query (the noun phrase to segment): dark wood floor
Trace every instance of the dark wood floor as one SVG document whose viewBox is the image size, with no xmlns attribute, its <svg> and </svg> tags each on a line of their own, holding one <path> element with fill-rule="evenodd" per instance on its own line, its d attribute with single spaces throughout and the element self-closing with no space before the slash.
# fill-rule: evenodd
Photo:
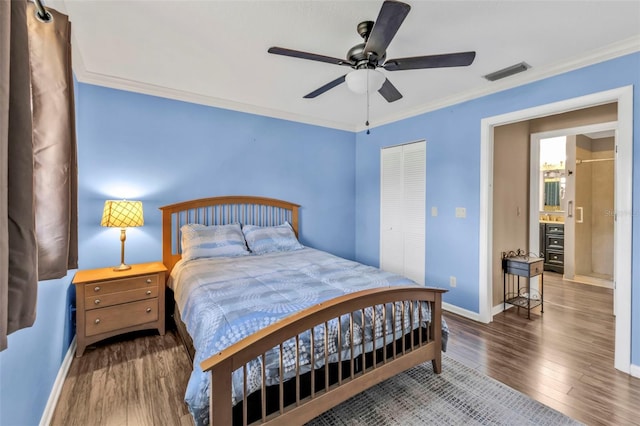
<svg viewBox="0 0 640 426">
<path fill-rule="evenodd" d="M 614 337 L 613 294 L 611 289 L 565 281 L 558 274 L 544 273 L 544 313 L 540 314 L 539 308 L 532 312 L 532 320 L 526 320 L 526 310 L 514 308 L 495 316 L 490 324 L 481 324 L 453 314 L 444 313 L 451 331 L 448 355 L 573 418 L 590 425 L 640 425 L 640 380 L 614 369 Z"/>
<path fill-rule="evenodd" d="M 170 330 L 163 336 L 150 332 L 139 332 L 107 340 L 87 349 L 81 358 L 74 358 L 62 390 L 51 424 L 57 426 L 88 426 L 111 425 L 126 426 L 178 425 L 192 426 L 193 422 L 183 398 L 192 366 L 186 351 L 176 334 Z"/>
<path fill-rule="evenodd" d="M 564 281 L 556 274 L 545 274 L 545 312 L 533 311 L 531 320 L 527 320 L 523 309 L 519 314 L 513 309 L 495 316 L 491 324 L 480 324 L 450 313 L 445 313 L 451 332 L 448 355 L 588 425 L 640 425 L 640 380 L 613 369 L 614 339 L 614 318 L 612 314 L 612 290 Z M 117 338 L 88 349 L 82 358 L 74 358 L 53 417 L 52 425 L 192 425 L 192 420 L 182 399 L 192 365 L 173 331 L 168 331 L 164 338 L 148 332 Z"/>
</svg>

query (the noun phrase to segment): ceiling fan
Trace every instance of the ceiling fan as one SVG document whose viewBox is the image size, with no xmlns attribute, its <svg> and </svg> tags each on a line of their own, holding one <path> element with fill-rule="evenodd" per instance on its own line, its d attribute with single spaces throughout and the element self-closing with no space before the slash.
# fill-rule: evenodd
<svg viewBox="0 0 640 426">
<path fill-rule="evenodd" d="M 268 53 L 323 62 L 349 67 L 354 70 L 328 83 L 304 96 L 304 98 L 314 98 L 339 85 L 346 81 L 349 88 L 356 93 L 366 93 L 377 90 L 389 103 L 401 99 L 402 95 L 390 81 L 380 72 L 375 68 L 382 68 L 388 71 L 392 71 L 447 67 L 468 66 L 473 62 L 476 54 L 474 51 L 425 56 L 421 56 L 391 59 L 386 60 L 386 51 L 388 47 L 410 10 L 411 6 L 398 1 L 385 0 L 381 8 L 376 21 L 365 21 L 358 24 L 357 31 L 365 41 L 352 47 L 347 53 L 347 59 L 342 59 L 279 47 L 272 47 L 268 49 Z"/>
</svg>

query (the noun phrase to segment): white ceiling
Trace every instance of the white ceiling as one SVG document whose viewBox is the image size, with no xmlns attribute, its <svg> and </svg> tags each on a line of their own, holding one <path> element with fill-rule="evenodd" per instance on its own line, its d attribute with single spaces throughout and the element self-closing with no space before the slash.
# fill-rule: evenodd
<svg viewBox="0 0 640 426">
<path fill-rule="evenodd" d="M 383 1 L 319 0 L 293 1 L 136 0 L 49 0 L 44 3 L 69 15 L 72 22 L 74 51 L 74 70 L 79 81 L 348 130 L 362 130 L 366 116 L 366 96 L 354 94 L 343 84 L 314 99 L 302 99 L 303 95 L 348 72 L 348 68 L 324 63 L 268 54 L 267 48 L 277 46 L 342 58 L 350 47 L 362 41 L 355 27 L 362 20 L 375 20 Z M 370 122 L 374 126 L 610 58 L 640 50 L 640 1 L 408 1 L 412 9 L 387 50 L 387 58 L 426 55 L 475 50 L 478 56 L 470 67 L 383 72 L 405 97 L 389 104 L 378 93 L 370 98 Z M 533 67 L 524 73 L 496 82 L 488 82 L 481 76 L 522 61 Z"/>
</svg>

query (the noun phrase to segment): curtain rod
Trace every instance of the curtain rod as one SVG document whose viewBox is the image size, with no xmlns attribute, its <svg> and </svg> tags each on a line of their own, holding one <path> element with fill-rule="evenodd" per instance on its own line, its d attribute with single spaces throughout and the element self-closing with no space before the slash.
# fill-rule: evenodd
<svg viewBox="0 0 640 426">
<path fill-rule="evenodd" d="M 36 16 L 43 22 L 47 22 L 51 21 L 52 17 L 51 14 L 48 13 L 43 5 L 41 0 L 33 0 L 33 2 L 37 10 Z"/>
</svg>

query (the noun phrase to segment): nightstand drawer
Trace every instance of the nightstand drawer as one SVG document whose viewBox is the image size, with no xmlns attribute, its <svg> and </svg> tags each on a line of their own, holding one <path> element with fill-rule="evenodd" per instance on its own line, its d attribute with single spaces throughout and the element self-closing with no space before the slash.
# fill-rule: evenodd
<svg viewBox="0 0 640 426">
<path fill-rule="evenodd" d="M 509 274 L 526 277 L 531 277 L 539 275 L 543 272 L 543 260 L 525 261 L 507 258 L 505 261 L 506 265 L 502 267 Z"/>
<path fill-rule="evenodd" d="M 154 298 L 158 296 L 158 286 L 149 286 L 146 288 L 142 288 L 114 293 L 98 294 L 92 295 L 85 297 L 85 310 L 91 310 L 118 304 Z"/>
<path fill-rule="evenodd" d="M 89 295 L 90 294 L 99 295 L 120 292 L 135 289 L 152 287 L 153 286 L 157 288 L 158 284 L 158 277 L 157 273 L 152 275 L 148 275 L 119 279 L 115 279 L 107 281 L 97 282 L 85 284 L 85 294 Z"/>
<path fill-rule="evenodd" d="M 158 320 L 158 298 L 118 305 L 105 308 L 91 310 L 86 312 L 85 330 L 86 336 L 91 336 L 107 332 Z"/>
</svg>

